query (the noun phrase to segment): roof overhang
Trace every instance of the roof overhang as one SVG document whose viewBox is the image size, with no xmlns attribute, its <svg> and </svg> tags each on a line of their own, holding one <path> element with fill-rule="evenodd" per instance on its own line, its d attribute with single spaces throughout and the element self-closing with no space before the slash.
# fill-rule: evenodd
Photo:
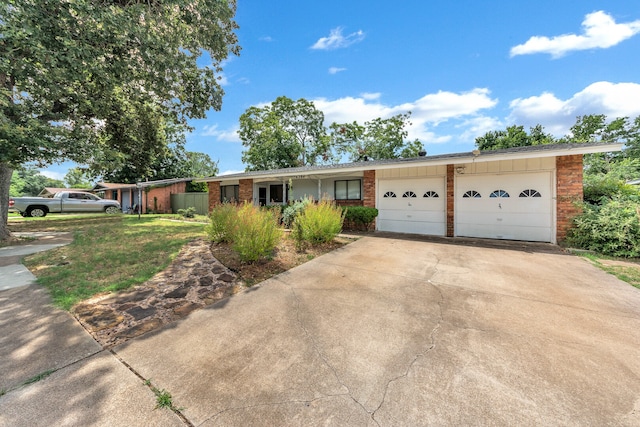
<svg viewBox="0 0 640 427">
<path fill-rule="evenodd" d="M 253 171 L 243 173 L 195 179 L 194 182 L 218 182 L 237 181 L 241 179 L 251 179 L 258 181 L 273 179 L 320 179 L 324 177 L 328 177 L 361 173 L 366 170 L 380 170 L 427 166 L 454 165 L 474 162 L 476 163 L 506 160 L 527 159 L 621 151 L 625 144 L 619 143 L 585 143 L 583 144 L 560 144 L 520 147 L 500 150 L 478 151 L 411 158 L 371 161 L 343 164 L 303 167 L 262 171 Z"/>
</svg>

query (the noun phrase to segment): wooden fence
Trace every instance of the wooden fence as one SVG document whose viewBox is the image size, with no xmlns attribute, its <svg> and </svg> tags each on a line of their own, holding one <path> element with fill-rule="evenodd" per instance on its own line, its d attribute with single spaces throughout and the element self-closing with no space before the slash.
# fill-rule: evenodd
<svg viewBox="0 0 640 427">
<path fill-rule="evenodd" d="M 193 206 L 196 210 L 197 214 L 208 215 L 208 199 L 209 193 L 178 193 L 176 194 L 171 194 L 170 198 L 171 208 L 173 213 L 177 213 L 179 209 L 186 209 Z"/>
</svg>

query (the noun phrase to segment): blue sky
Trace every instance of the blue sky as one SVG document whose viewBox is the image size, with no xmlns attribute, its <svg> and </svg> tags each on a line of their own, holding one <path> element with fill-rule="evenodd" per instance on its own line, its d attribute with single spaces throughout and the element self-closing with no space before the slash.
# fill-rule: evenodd
<svg viewBox="0 0 640 427">
<path fill-rule="evenodd" d="M 293 99 L 306 98 L 325 114 L 326 123 L 364 121 L 412 111 L 412 122 L 408 139 L 421 139 L 429 154 L 453 153 L 473 150 L 475 137 L 516 124 L 528 127 L 540 124 L 557 137 L 566 134 L 578 115 L 605 114 L 610 118 L 640 115 L 640 2 L 635 0 L 591 1 L 486 1 L 402 0 L 395 2 L 372 0 L 330 0 L 305 2 L 286 0 L 238 0 L 237 20 L 241 55 L 225 61 L 221 79 L 226 93 L 221 112 L 211 111 L 206 119 L 190 121 L 195 130 L 187 136 L 187 150 L 206 153 L 219 162 L 220 174 L 244 171 L 241 156 L 243 147 L 237 135 L 240 115 L 249 107 L 269 103 L 283 95 Z M 61 178 L 70 165 L 66 163 L 47 168 L 45 175 Z"/>
</svg>

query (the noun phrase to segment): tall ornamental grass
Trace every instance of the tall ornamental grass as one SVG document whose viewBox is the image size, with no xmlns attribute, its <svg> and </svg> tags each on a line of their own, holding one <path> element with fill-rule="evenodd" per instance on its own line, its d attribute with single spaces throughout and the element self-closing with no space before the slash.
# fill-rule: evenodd
<svg viewBox="0 0 640 427">
<path fill-rule="evenodd" d="M 311 203 L 307 205 L 303 211 L 296 216 L 293 225 L 292 235 L 295 240 L 298 247 L 303 247 L 305 243 L 316 245 L 331 242 L 341 231 L 344 218 L 344 214 L 341 208 L 334 205 L 329 200 L 323 200 L 316 204 Z"/>
</svg>

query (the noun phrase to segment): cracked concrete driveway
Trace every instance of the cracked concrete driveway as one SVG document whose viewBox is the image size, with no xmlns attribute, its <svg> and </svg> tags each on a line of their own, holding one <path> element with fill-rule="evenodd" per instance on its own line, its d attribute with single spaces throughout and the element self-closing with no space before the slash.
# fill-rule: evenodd
<svg viewBox="0 0 640 427">
<path fill-rule="evenodd" d="M 269 280 L 224 302 L 194 313 L 183 321 L 113 349 L 136 372 L 172 394 L 175 405 L 192 425 L 385 425 L 640 425 L 640 292 L 574 256 L 565 255 L 553 246 L 512 243 L 497 247 L 451 244 L 443 241 L 370 236 Z"/>
</svg>

